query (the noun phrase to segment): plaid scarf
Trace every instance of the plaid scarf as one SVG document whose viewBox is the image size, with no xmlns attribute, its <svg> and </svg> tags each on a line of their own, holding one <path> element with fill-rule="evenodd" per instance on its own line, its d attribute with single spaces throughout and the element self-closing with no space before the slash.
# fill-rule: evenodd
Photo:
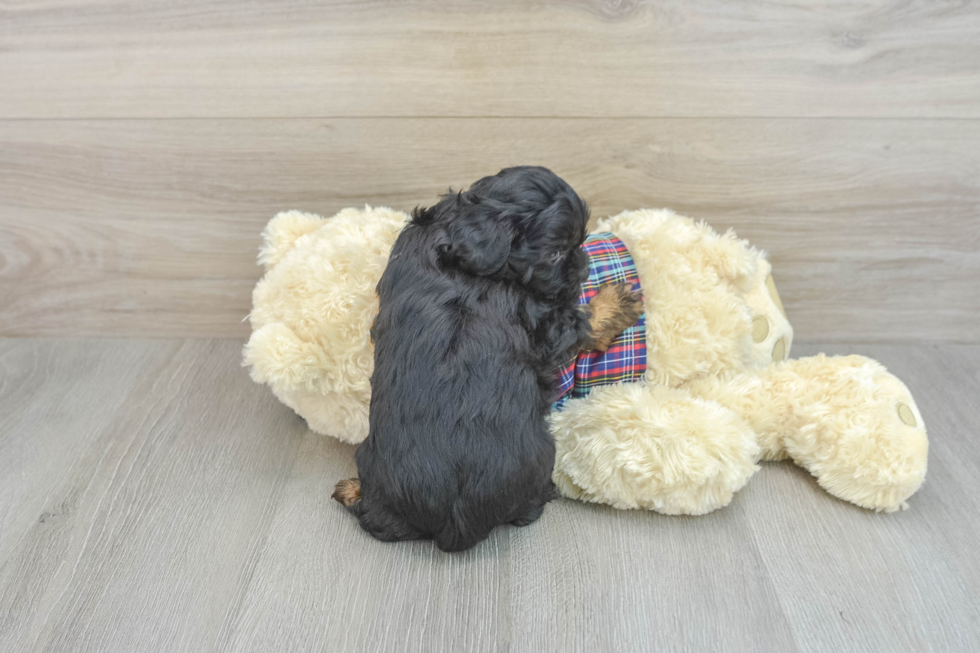
<svg viewBox="0 0 980 653">
<path fill-rule="evenodd" d="M 557 399 L 553 405 L 553 410 L 561 410 L 569 398 L 579 398 L 587 396 L 595 386 L 638 381 L 646 369 L 645 313 L 636 323 L 618 336 L 606 352 L 583 352 L 561 369 L 558 378 Z M 587 304 L 603 285 L 622 282 L 631 282 L 634 289 L 639 289 L 640 285 L 634 262 L 623 242 L 611 233 L 597 233 L 589 236 L 582 247 L 589 256 L 589 277 L 582 285 L 579 304 Z"/>
</svg>

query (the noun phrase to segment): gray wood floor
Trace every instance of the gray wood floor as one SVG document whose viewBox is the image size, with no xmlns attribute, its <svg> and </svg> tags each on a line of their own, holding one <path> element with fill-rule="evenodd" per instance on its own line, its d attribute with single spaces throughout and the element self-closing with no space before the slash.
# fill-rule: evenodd
<svg viewBox="0 0 980 653">
<path fill-rule="evenodd" d="M 799 345 L 794 354 L 862 352 L 876 357 L 907 381 L 929 423 L 931 442 L 929 477 L 906 513 L 872 514 L 827 496 L 804 472 L 788 464 L 767 464 L 727 508 L 705 517 L 677 518 L 557 500 L 531 528 L 500 528 L 488 541 L 464 555 L 442 555 L 429 542 L 384 544 L 373 541 L 329 497 L 333 482 L 353 472 L 353 447 L 312 435 L 300 420 L 239 368 L 239 340 L 82 340 L 0 339 L 0 651 L 590 651 L 677 650 L 708 651 L 980 651 L 980 556 L 978 421 L 980 417 L 980 345 Z"/>
</svg>

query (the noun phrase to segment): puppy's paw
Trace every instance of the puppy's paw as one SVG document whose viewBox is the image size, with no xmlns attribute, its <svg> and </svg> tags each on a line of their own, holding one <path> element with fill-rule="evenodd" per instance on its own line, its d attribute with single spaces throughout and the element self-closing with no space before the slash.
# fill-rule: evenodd
<svg viewBox="0 0 980 653">
<path fill-rule="evenodd" d="M 622 331 L 636 323 L 644 309 L 642 297 L 638 291 L 633 291 L 631 283 L 618 283 L 601 287 L 589 304 L 591 310 L 590 325 L 592 331 L 593 349 L 604 352 Z"/>
<path fill-rule="evenodd" d="M 635 324 L 644 311 L 644 307 L 642 295 L 638 290 L 634 290 L 632 284 L 628 283 L 621 283 L 608 286 L 616 295 L 617 308 L 618 312 L 614 317 L 617 322 L 614 326 L 619 327 L 620 332 Z"/>
<path fill-rule="evenodd" d="M 543 504 L 527 512 L 529 513 L 510 522 L 513 526 L 522 527 L 529 525 L 534 522 L 542 516 L 544 510 L 544 506 Z"/>
<path fill-rule="evenodd" d="M 356 478 L 342 480 L 336 484 L 335 489 L 332 495 L 332 498 L 346 507 L 349 507 L 360 501 L 361 497 L 360 490 L 360 481 Z"/>
</svg>

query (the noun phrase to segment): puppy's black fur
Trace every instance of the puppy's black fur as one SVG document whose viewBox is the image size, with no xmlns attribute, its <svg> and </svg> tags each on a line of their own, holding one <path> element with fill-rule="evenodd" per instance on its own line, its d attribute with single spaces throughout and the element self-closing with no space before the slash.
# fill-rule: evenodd
<svg viewBox="0 0 980 653">
<path fill-rule="evenodd" d="M 556 369 L 596 338 L 589 326 L 590 312 L 576 307 L 581 283 L 588 275 L 587 257 L 580 248 L 587 234 L 588 208 L 568 184 L 544 167 L 516 167 L 479 180 L 466 191 L 447 195 L 433 207 L 417 210 L 393 247 L 389 263 L 377 287 L 381 306 L 371 334 L 376 346 L 368 437 L 355 452 L 359 478 L 340 482 L 333 497 L 348 507 L 368 533 L 383 541 L 432 538 L 443 551 L 465 550 L 486 538 L 495 526 L 506 523 L 526 525 L 538 518 L 555 493 L 551 478 L 556 451 L 545 420 L 554 397 Z"/>
</svg>

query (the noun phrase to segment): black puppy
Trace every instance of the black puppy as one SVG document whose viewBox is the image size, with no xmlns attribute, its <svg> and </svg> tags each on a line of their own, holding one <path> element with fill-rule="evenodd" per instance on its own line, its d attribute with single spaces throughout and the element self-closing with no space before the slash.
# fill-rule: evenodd
<svg viewBox="0 0 980 653">
<path fill-rule="evenodd" d="M 571 187 L 547 168 L 517 166 L 480 180 L 463 193 L 445 195 L 433 208 L 417 209 L 396 242 L 378 287 L 380 309 L 371 333 L 375 346 L 369 436 L 355 452 L 359 478 L 339 482 L 333 497 L 349 509 L 368 533 L 384 541 L 432 538 L 443 551 L 465 550 L 486 538 L 495 526 L 506 523 L 525 525 L 536 520 L 555 493 L 551 479 L 556 450 L 545 420 L 554 397 L 557 370 L 581 349 L 603 349 L 642 313 L 641 300 L 624 285 L 607 287 L 586 306 L 577 306 L 580 285 L 588 273 L 588 258 L 580 248 L 587 234 L 588 208 Z"/>
</svg>

